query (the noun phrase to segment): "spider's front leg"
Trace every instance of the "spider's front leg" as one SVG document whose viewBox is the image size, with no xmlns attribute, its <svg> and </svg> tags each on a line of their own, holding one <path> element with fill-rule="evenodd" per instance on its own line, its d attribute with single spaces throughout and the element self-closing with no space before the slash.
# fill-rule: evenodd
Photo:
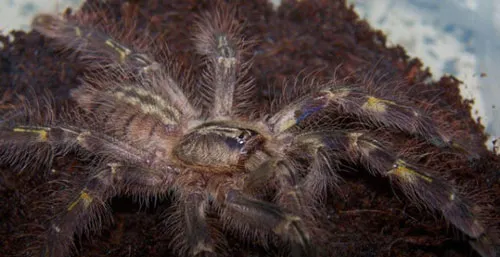
<svg viewBox="0 0 500 257">
<path fill-rule="evenodd" d="M 330 85 L 299 100 L 289 105 L 270 118 L 269 122 L 272 128 L 275 133 L 282 133 L 294 127 L 304 124 L 316 114 L 330 110 L 343 114 L 353 115 L 358 117 L 362 121 L 368 121 L 376 125 L 398 129 L 409 134 L 421 136 L 422 138 L 439 147 L 451 147 L 465 151 L 464 147 L 454 142 L 444 131 L 439 129 L 432 119 L 420 111 L 394 99 L 383 99 L 364 91 L 361 87 L 349 86 Z"/>
<path fill-rule="evenodd" d="M 471 244 L 482 256 L 487 257 L 495 256 L 495 249 L 484 223 L 479 214 L 479 207 L 473 204 L 460 193 L 458 189 L 446 181 L 434 175 L 423 167 L 410 163 L 399 157 L 397 153 L 381 141 L 374 138 L 369 133 L 359 132 L 311 132 L 301 134 L 294 139 L 296 146 L 301 146 L 314 162 L 325 162 L 319 158 L 318 152 L 328 152 L 330 157 L 363 164 L 372 174 L 387 177 L 396 185 L 411 199 L 432 210 L 437 210 L 443 215 L 445 219 L 472 239 Z M 313 181 L 319 178 L 307 175 L 304 181 Z M 311 183 L 321 183 L 316 181 Z"/>
<path fill-rule="evenodd" d="M 207 68 L 203 71 L 203 75 L 200 83 L 202 87 L 196 90 L 202 91 L 207 107 L 212 107 L 210 114 L 211 117 L 217 119 L 221 118 L 225 119 L 243 109 L 245 104 L 248 102 L 252 85 L 250 81 L 244 81 L 243 79 L 249 67 L 248 63 L 243 61 L 243 55 L 247 43 L 238 37 L 242 29 L 234 18 L 236 11 L 225 5 L 218 3 L 215 12 L 203 15 L 198 23 L 198 31 L 196 35 L 196 47 L 198 51 L 204 58 Z"/>
<path fill-rule="evenodd" d="M 110 156 L 113 152 L 112 156 L 116 158 L 128 160 L 140 164 L 151 161 L 147 153 L 136 148 L 130 145 L 119 141 L 104 134 L 84 129 L 77 128 L 70 126 L 14 126 L 10 128 L 6 127 L 0 129 L 0 144 L 12 149 L 12 151 L 29 151 L 32 146 L 43 144 L 50 145 L 54 152 L 64 154 L 69 150 L 75 147 L 81 147 L 90 152 L 96 154 L 104 154 L 104 156 Z M 20 161 L 14 158 L 17 152 L 12 152 L 6 151 L 2 157 L 2 161 L 16 163 Z M 42 156 L 35 157 L 44 160 L 51 158 L 44 155 L 51 155 L 50 151 L 44 151 Z"/>
</svg>

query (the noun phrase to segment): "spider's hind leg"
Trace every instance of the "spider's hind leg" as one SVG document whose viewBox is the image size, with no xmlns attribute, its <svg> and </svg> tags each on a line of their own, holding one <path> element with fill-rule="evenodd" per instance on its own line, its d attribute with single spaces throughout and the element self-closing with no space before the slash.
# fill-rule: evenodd
<svg viewBox="0 0 500 257">
<path fill-rule="evenodd" d="M 297 146 L 302 144 L 306 152 L 312 153 L 316 152 L 321 148 L 335 153 L 335 157 L 349 161 L 363 164 L 372 174 L 387 177 L 396 185 L 412 200 L 431 210 L 437 210 L 443 215 L 445 219 L 468 236 L 473 239 L 471 243 L 473 247 L 482 247 L 478 251 L 485 257 L 495 256 L 493 244 L 488 245 L 490 238 L 485 222 L 480 215 L 480 208 L 461 194 L 457 188 L 445 180 L 434 175 L 423 167 L 410 163 L 399 157 L 397 153 L 388 147 L 383 142 L 376 139 L 366 132 L 343 132 L 334 133 L 316 132 L 305 133 L 295 138 Z"/>
<path fill-rule="evenodd" d="M 216 242 L 214 236 L 215 230 L 211 228 L 207 220 L 207 209 L 209 202 L 205 195 L 200 192 L 191 192 L 182 197 L 177 202 L 175 206 L 175 210 L 172 216 L 167 222 L 168 227 L 173 225 L 172 233 L 175 239 L 172 242 L 172 247 L 179 252 L 181 256 L 208 257 L 218 256 L 216 252 Z"/>
<path fill-rule="evenodd" d="M 247 231 L 247 225 L 251 226 L 265 232 L 270 230 L 280 237 L 287 239 L 290 244 L 291 250 L 291 255 L 295 257 L 316 256 L 316 253 L 311 244 L 309 235 L 302 218 L 297 215 L 293 214 L 292 210 L 285 209 L 285 208 L 276 204 L 252 198 L 246 195 L 241 191 L 233 189 L 229 189 L 225 195 L 225 204 L 228 211 L 226 215 L 227 220 L 232 222 L 243 232 Z"/>
<path fill-rule="evenodd" d="M 46 231 L 38 236 L 36 244 L 30 251 L 36 251 L 40 257 L 61 257 L 70 256 L 70 252 L 73 246 L 74 235 L 83 235 L 93 232 L 99 232 L 104 222 L 108 222 L 112 218 L 108 212 L 106 202 L 116 195 L 125 193 L 137 196 L 146 202 L 152 196 L 156 197 L 166 193 L 166 189 L 171 186 L 173 178 L 171 173 L 145 170 L 135 166 L 121 163 L 109 162 L 105 165 L 99 166 L 89 173 L 91 177 L 81 184 L 69 184 L 53 193 L 53 197 L 42 205 L 47 207 L 54 214 L 47 223 Z"/>
<path fill-rule="evenodd" d="M 298 240 L 293 238 L 293 241 L 298 241 L 298 244 L 292 244 L 292 253 L 299 252 L 302 250 L 308 251 L 308 256 L 315 256 L 317 253 L 316 249 L 311 244 L 310 234 L 306 228 L 306 224 L 313 223 L 314 219 L 313 215 L 310 211 L 311 206 L 307 202 L 307 196 L 299 185 L 299 178 L 291 164 L 284 161 L 277 161 L 273 168 L 278 189 L 276 201 L 279 206 L 295 214 L 299 215 L 300 219 L 296 228 L 294 228 L 295 232 L 298 236 Z M 298 247 L 297 246 L 301 247 L 303 249 L 293 249 Z"/>
<path fill-rule="evenodd" d="M 106 210 L 106 201 L 116 193 L 113 187 L 116 170 L 111 166 L 98 172 L 82 186 L 68 185 L 65 189 L 54 194 L 54 199 L 49 200 L 42 206 L 47 205 L 47 208 L 54 209 L 55 212 L 46 225 L 46 229 L 44 233 L 38 236 L 38 242 L 34 250 L 42 257 L 60 257 L 69 256 L 72 248 L 74 247 L 73 238 L 75 234 L 80 235 L 98 231 L 102 225 L 103 221 L 110 221 L 111 217 Z"/>
</svg>

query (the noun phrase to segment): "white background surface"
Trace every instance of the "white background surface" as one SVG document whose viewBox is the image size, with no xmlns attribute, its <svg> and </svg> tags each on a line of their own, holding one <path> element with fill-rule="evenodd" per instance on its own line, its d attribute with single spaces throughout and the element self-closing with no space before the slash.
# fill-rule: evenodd
<svg viewBox="0 0 500 257">
<path fill-rule="evenodd" d="M 490 136 L 487 146 L 493 148 L 492 141 L 500 136 L 500 9 L 500 0 L 494 0 L 347 0 L 354 5 L 361 18 L 367 19 L 372 26 L 383 31 L 387 34 L 389 43 L 393 45 L 398 44 L 404 46 L 410 56 L 419 58 L 429 67 L 436 79 L 445 74 L 450 74 L 463 81 L 461 92 L 464 99 L 474 99 L 473 116 L 481 118 L 481 122 L 485 127 Z"/>
<path fill-rule="evenodd" d="M 68 7 L 76 8 L 84 1 L 80 0 L 0 0 L 0 29 L 4 34 L 13 29 L 22 29 L 29 30 L 31 19 L 35 14 L 41 12 L 58 13 L 64 11 Z"/>
</svg>

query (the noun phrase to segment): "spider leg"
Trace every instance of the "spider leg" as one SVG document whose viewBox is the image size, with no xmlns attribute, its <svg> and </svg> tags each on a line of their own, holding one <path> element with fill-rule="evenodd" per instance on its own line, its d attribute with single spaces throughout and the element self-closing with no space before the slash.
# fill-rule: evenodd
<svg viewBox="0 0 500 257">
<path fill-rule="evenodd" d="M 151 53 L 147 53 L 126 45 L 104 33 L 84 25 L 80 25 L 76 21 L 65 20 L 53 15 L 41 14 L 35 17 L 32 22 L 32 27 L 37 31 L 48 37 L 56 40 L 60 45 L 78 52 L 80 57 L 90 68 L 98 70 L 106 69 L 110 71 L 109 74 L 98 72 L 96 76 L 91 73 L 85 75 L 84 87 L 72 92 L 78 102 L 86 97 L 85 90 L 95 90 L 96 83 L 100 87 L 106 86 L 118 89 L 112 92 L 97 92 L 101 93 L 112 93 L 115 97 L 119 95 L 127 97 L 126 100 L 139 100 L 138 96 L 134 98 L 127 96 L 134 93 L 141 98 L 147 98 L 155 100 L 167 100 L 168 104 L 180 109 L 184 113 L 196 115 L 197 111 L 189 102 L 178 83 L 172 77 L 175 67 L 165 66 L 155 60 Z M 136 79 L 135 84 L 129 86 L 127 82 L 115 83 L 125 79 L 124 77 L 131 76 Z M 83 90 L 84 93 L 78 96 L 78 92 Z"/>
<path fill-rule="evenodd" d="M 284 209 L 300 215 L 302 221 L 298 224 L 303 226 L 299 227 L 297 232 L 303 237 L 298 244 L 303 249 L 293 249 L 293 247 L 297 248 L 297 244 L 292 244 L 292 249 L 292 253 L 296 252 L 298 253 L 302 250 L 307 250 L 309 256 L 315 256 L 314 249 L 311 244 L 309 235 L 303 224 L 307 221 L 312 222 L 314 219 L 308 205 L 305 201 L 306 200 L 301 189 L 299 186 L 298 176 L 291 165 L 291 164 L 284 161 L 280 161 L 274 164 L 274 168 L 275 178 L 277 182 L 277 186 L 278 190 L 276 198 L 277 205 Z"/>
<path fill-rule="evenodd" d="M 233 103 L 235 95 L 236 85 L 241 88 L 246 86 L 239 81 L 245 72 L 244 66 L 242 63 L 242 56 L 243 41 L 235 36 L 239 34 L 241 29 L 234 20 L 234 15 L 232 10 L 224 10 L 229 7 L 223 7 L 224 11 L 218 10 L 212 14 L 206 14 L 198 24 L 198 32 L 196 36 L 196 47 L 199 53 L 204 56 L 208 66 L 203 75 L 202 84 L 206 93 L 205 100 L 212 104 L 213 108 L 210 115 L 216 118 L 229 116 L 234 112 Z M 206 21 L 210 21 L 207 25 Z"/>
<path fill-rule="evenodd" d="M 106 210 L 106 201 L 117 194 L 116 182 L 121 177 L 133 171 L 128 169 L 124 169 L 121 165 L 110 163 L 107 167 L 98 172 L 87 181 L 80 190 L 75 190 L 71 188 L 66 188 L 67 194 L 59 192 L 56 196 L 55 204 L 51 202 L 51 208 L 56 208 L 56 213 L 51 219 L 47 229 L 41 240 L 40 256 L 45 257 L 59 257 L 67 256 L 73 244 L 73 238 L 74 234 L 80 235 L 86 233 L 99 230 L 105 218 L 110 218 Z M 69 195 L 66 199 L 63 195 Z"/>
<path fill-rule="evenodd" d="M 312 256 L 316 254 L 311 244 L 309 233 L 305 227 L 313 224 L 314 218 L 307 203 L 306 198 L 307 196 L 300 186 L 297 170 L 288 160 L 273 158 L 269 160 L 265 161 L 254 169 L 250 169 L 250 175 L 247 180 L 247 186 L 243 191 L 248 190 L 252 191 L 252 186 L 256 183 L 255 179 L 261 183 L 272 184 L 276 191 L 275 202 L 277 206 L 287 212 L 297 215 L 300 219 L 297 225 L 300 226 L 297 230 L 302 238 L 299 240 L 292 240 L 292 251 L 295 255 L 299 254 L 305 250 Z"/>
<path fill-rule="evenodd" d="M 110 67 L 117 67 L 117 64 L 126 70 L 133 72 L 141 73 L 160 70 L 162 66 L 146 54 L 135 50 L 125 45 L 120 43 L 111 37 L 101 32 L 86 26 L 77 24 L 77 22 L 63 19 L 53 15 L 43 14 L 39 14 L 32 20 L 32 27 L 37 31 L 50 38 L 54 38 L 59 44 L 82 53 L 80 58 L 85 61 L 94 68 Z"/>
<path fill-rule="evenodd" d="M 341 157 L 349 161 L 363 164 L 372 174 L 387 177 L 396 185 L 410 198 L 430 209 L 437 210 L 452 224 L 464 233 L 474 239 L 481 240 L 487 237 L 485 228 L 482 221 L 477 217 L 477 207 L 469 202 L 466 198 L 462 197 L 458 190 L 444 180 L 433 175 L 424 168 L 410 163 L 400 158 L 392 149 L 385 147 L 383 142 L 376 139 L 367 134 L 360 132 L 335 133 L 331 132 L 312 132 L 302 134 L 295 138 L 295 144 L 302 145 L 311 158 L 315 158 L 314 153 L 321 149 L 334 152 L 333 156 L 337 159 Z M 316 179 L 312 177 L 306 177 L 306 181 Z"/>
<path fill-rule="evenodd" d="M 446 147 L 450 146 L 463 148 L 451 141 L 449 137 L 435 125 L 431 118 L 425 115 L 416 109 L 395 101 L 380 98 L 365 92 L 359 88 L 348 86 L 341 87 L 335 86 L 331 86 L 311 94 L 289 105 L 271 117 L 269 121 L 274 132 L 280 133 L 288 130 L 296 126 L 304 124 L 306 119 L 319 112 L 334 109 L 340 113 L 351 114 L 358 117 L 364 121 L 368 120 L 374 124 L 398 129 L 404 132 L 414 135 L 418 135 L 439 147 Z"/>
<path fill-rule="evenodd" d="M 51 220 L 41 242 L 40 257 L 60 257 L 67 256 L 73 244 L 73 238 L 74 234 L 81 234 L 100 229 L 102 221 L 106 218 L 110 218 L 106 210 L 106 206 L 105 202 L 116 193 L 112 188 L 114 172 L 107 170 L 103 170 L 87 181 L 81 190 L 71 192 L 71 189 L 66 189 L 69 193 L 70 197 L 67 199 L 58 199 L 57 202 L 62 202 L 61 206 L 55 207 L 59 209 L 55 215 Z M 59 196 L 64 196 L 60 191 Z M 50 204 L 53 206 L 58 204 Z"/>
<path fill-rule="evenodd" d="M 246 195 L 241 191 L 233 189 L 229 189 L 225 195 L 225 206 L 231 210 L 233 218 L 245 220 L 249 223 L 262 229 L 265 231 L 271 228 L 274 233 L 288 239 L 292 245 L 292 252 L 293 256 L 314 256 L 314 252 L 311 248 L 309 236 L 305 228 L 304 229 L 302 218 L 286 210 L 282 207 L 272 203 L 252 198 Z"/>
<path fill-rule="evenodd" d="M 215 242 L 209 226 L 207 222 L 206 211 L 209 203 L 206 196 L 200 192 L 192 192 L 180 197 L 183 199 L 178 200 L 175 207 L 174 220 L 167 223 L 172 223 L 176 228 L 174 230 L 174 241 L 171 243 L 176 243 L 175 247 L 177 247 L 183 256 L 194 256 L 196 257 L 215 256 Z"/>
<path fill-rule="evenodd" d="M 138 166 L 160 170 L 170 166 L 160 158 L 155 158 L 152 154 L 138 149 L 128 144 L 101 133 L 88 130 L 83 130 L 71 127 L 55 126 L 18 126 L 11 128 L 2 128 L 0 131 L 0 144 L 5 145 L 13 145 L 18 147 L 18 151 L 30 150 L 31 146 L 42 143 L 48 144 L 54 149 L 62 149 L 63 152 L 79 145 L 89 152 L 97 155 L 106 156 L 117 159 L 124 159 L 136 164 Z M 10 155 L 15 156 L 15 153 L 10 153 L 7 151 L 4 157 L 2 155 L 3 160 L 10 162 L 16 162 Z M 40 157 L 47 159 L 47 156 Z"/>
<path fill-rule="evenodd" d="M 108 163 L 107 167 L 98 172 L 85 183 L 81 190 L 70 192 L 70 198 L 57 200 L 63 203 L 59 208 L 60 209 L 51 220 L 45 235 L 40 252 L 42 257 L 60 257 L 67 256 L 73 243 L 73 238 L 74 234 L 82 235 L 91 231 L 96 231 L 100 229 L 103 219 L 107 218 L 106 203 L 110 198 L 123 191 L 144 196 L 157 195 L 155 191 L 164 192 L 165 186 L 169 186 L 172 182 L 172 178 L 171 174 L 164 172 L 156 172 L 145 170 L 140 170 L 133 166 L 128 166 L 117 163 Z"/>
<path fill-rule="evenodd" d="M 276 198 L 276 202 L 282 207 L 295 213 L 301 213 L 303 208 L 304 210 L 305 203 L 298 186 L 298 178 L 290 164 L 284 161 L 277 161 L 272 164 L 273 167 L 278 190 Z"/>
</svg>

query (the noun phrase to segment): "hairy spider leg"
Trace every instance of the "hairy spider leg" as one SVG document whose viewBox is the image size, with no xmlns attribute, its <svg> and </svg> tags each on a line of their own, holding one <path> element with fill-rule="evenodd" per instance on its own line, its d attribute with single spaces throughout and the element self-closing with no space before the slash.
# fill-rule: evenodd
<svg viewBox="0 0 500 257">
<path fill-rule="evenodd" d="M 44 143 L 48 138 L 48 134 L 45 128 L 37 127 L 16 127 L 12 128 L 4 128 L 0 129 L 0 161 L 3 163 L 8 163 L 15 166 L 17 171 L 22 172 L 33 167 L 50 166 L 54 154 L 50 146 Z"/>
<path fill-rule="evenodd" d="M 137 51 L 117 41 L 111 37 L 97 30 L 84 26 L 79 25 L 74 21 L 68 21 L 53 15 L 43 14 L 39 14 L 32 20 L 32 27 L 37 31 L 50 38 L 54 38 L 58 43 L 67 48 L 73 49 L 81 53 L 80 58 L 85 61 L 94 68 L 101 68 L 109 66 L 116 68 L 118 66 L 128 71 L 142 72 L 156 71 L 162 69 L 161 65 L 146 54 Z"/>
<path fill-rule="evenodd" d="M 190 188 L 185 185 L 177 189 L 180 195 L 173 208 L 175 213 L 166 221 L 168 226 L 173 226 L 174 239 L 172 245 L 181 255 L 194 256 L 215 256 L 217 247 L 224 241 L 223 235 L 208 224 L 206 213 L 209 207 L 209 201 L 215 201 L 215 206 L 221 207 L 221 213 L 223 220 L 232 224 L 241 233 L 246 233 L 249 227 L 257 228 L 266 233 L 271 229 L 273 233 L 289 240 L 291 244 L 292 255 L 296 257 L 303 256 L 314 256 L 314 250 L 309 241 L 309 236 L 300 217 L 294 214 L 282 206 L 253 198 L 247 195 L 236 187 L 226 175 L 215 178 L 211 190 L 217 189 L 209 194 L 199 191 L 200 186 Z M 203 181 L 202 173 L 196 172 L 184 171 L 177 181 Z"/>
<path fill-rule="evenodd" d="M 278 207 L 285 211 L 297 216 L 296 225 L 292 230 L 295 230 L 291 234 L 287 231 L 282 231 L 283 227 L 275 228 L 275 232 L 280 235 L 287 235 L 290 239 L 292 256 L 314 256 L 318 253 L 311 243 L 308 227 L 315 227 L 314 218 L 310 208 L 312 206 L 307 200 L 307 194 L 300 185 L 300 178 L 297 173 L 298 169 L 295 168 L 289 160 L 284 157 L 273 157 L 267 155 L 258 157 L 267 159 L 259 165 L 255 167 L 249 167 L 249 174 L 244 188 L 241 192 L 251 192 L 258 189 L 258 185 L 266 184 L 270 184 L 276 192 L 274 201 Z"/>
<path fill-rule="evenodd" d="M 305 200 L 303 193 L 299 185 L 299 178 L 291 164 L 283 160 L 274 162 L 272 166 L 273 168 L 278 189 L 275 202 L 282 208 L 300 216 L 302 220 L 297 220 L 297 226 L 293 228 L 294 230 L 292 234 L 292 242 L 296 243 L 292 245 L 292 253 L 296 256 L 303 256 L 305 252 L 309 256 L 316 256 L 316 249 L 311 244 L 310 237 L 305 225 L 305 221 L 312 221 L 313 219 L 312 214 Z M 298 245 L 301 249 L 296 249 Z M 286 231 L 278 233 L 281 234 Z"/>
<path fill-rule="evenodd" d="M 209 228 L 206 222 L 206 208 L 208 201 L 203 194 L 191 194 L 186 197 L 182 211 L 183 211 L 186 223 L 188 245 L 192 246 L 191 251 L 192 256 L 204 256 L 215 253 L 214 242 L 210 234 Z"/>
<path fill-rule="evenodd" d="M 384 143 L 371 137 L 368 133 L 360 132 L 332 132 L 309 132 L 301 134 L 295 138 L 294 144 L 302 146 L 311 157 L 320 149 L 347 154 L 337 154 L 337 158 L 343 158 L 351 162 L 363 164 L 372 174 L 387 177 L 396 185 L 411 199 L 432 210 L 437 210 L 452 224 L 464 233 L 474 239 L 482 239 L 487 237 L 485 228 L 477 215 L 476 207 L 463 197 L 456 188 L 442 179 L 432 175 L 422 167 L 409 163 L 400 157 L 391 149 L 384 147 Z M 308 176 L 305 180 L 312 180 L 316 178 Z"/>
<path fill-rule="evenodd" d="M 40 256 L 47 257 L 64 257 L 68 255 L 73 245 L 73 236 L 99 231 L 105 219 L 111 220 L 109 213 L 106 209 L 106 202 L 115 195 L 122 193 L 131 193 L 142 196 L 145 199 L 151 196 L 157 196 L 159 192 L 165 192 L 165 187 L 171 186 L 173 178 L 171 173 L 163 172 L 155 172 L 148 170 L 141 170 L 134 166 L 128 166 L 117 163 L 108 163 L 105 167 L 97 168 L 98 172 L 88 180 L 80 190 L 68 188 L 64 190 L 69 191 L 71 196 L 69 199 L 58 199 L 57 202 L 62 202 L 62 206 L 54 206 L 58 209 L 55 216 L 51 218 L 46 234 L 42 236 Z M 64 195 L 60 192 L 59 196 Z"/>
<path fill-rule="evenodd" d="M 65 206 L 57 206 L 58 210 L 54 217 L 51 217 L 45 234 L 41 235 L 39 252 L 41 257 L 62 257 L 67 256 L 70 252 L 72 247 L 74 247 L 73 238 L 75 234 L 79 235 L 93 231 L 99 230 L 103 221 L 110 218 L 105 206 L 105 202 L 115 194 L 111 189 L 108 184 L 112 182 L 112 176 L 109 171 L 99 173 L 88 181 L 84 187 L 79 191 L 73 192 L 69 189 L 64 189 L 72 195 L 72 199 L 65 199 L 69 201 Z M 61 191 L 58 197 L 62 196 Z"/>
<path fill-rule="evenodd" d="M 120 78 L 120 75 L 131 75 L 137 79 L 141 85 L 128 85 L 129 91 L 135 91 L 136 94 L 143 95 L 148 93 L 146 89 L 150 89 L 153 93 L 160 90 L 165 93 L 164 99 L 170 100 L 169 104 L 181 109 L 185 113 L 189 113 L 194 116 L 198 116 L 198 111 L 191 105 L 179 85 L 170 75 L 171 71 L 158 62 L 149 54 L 130 47 L 103 33 L 92 28 L 80 25 L 75 22 L 62 19 L 56 16 L 44 14 L 40 14 L 33 19 L 32 26 L 35 30 L 50 38 L 55 39 L 57 43 L 68 49 L 72 49 L 79 53 L 79 58 L 87 63 L 88 67 L 97 69 L 110 68 L 111 77 L 105 77 L 108 81 L 93 75 L 88 75 L 84 78 L 84 82 L 91 82 L 88 84 L 98 83 L 101 88 L 103 84 L 110 86 L 117 86 L 116 83 L 110 83 L 110 81 L 115 81 Z M 126 86 L 122 88 L 126 91 Z M 159 97 L 153 95 L 149 93 L 153 97 Z"/>
<path fill-rule="evenodd" d="M 442 131 L 438 128 L 430 118 L 416 109 L 394 101 L 380 98 L 369 94 L 354 86 L 332 86 L 310 94 L 303 98 L 291 104 L 277 113 L 269 119 L 272 129 L 276 133 L 284 132 L 292 128 L 306 123 L 308 118 L 318 113 L 332 109 L 341 113 L 350 114 L 354 115 L 364 121 L 369 121 L 375 125 L 380 125 L 397 129 L 412 135 L 419 135 L 433 144 L 439 147 L 455 147 L 459 149 L 464 149 L 454 142 Z"/>
<path fill-rule="evenodd" d="M 305 157 L 310 163 L 305 176 L 301 181 L 299 186 L 305 190 L 303 190 L 305 202 L 311 201 L 310 205 L 318 204 L 322 204 L 326 202 L 325 198 L 328 194 L 328 189 L 337 186 L 340 179 L 339 175 L 336 171 L 340 169 L 339 162 L 341 159 L 342 152 L 330 151 L 328 148 L 336 149 L 340 146 L 335 146 L 335 144 L 342 144 L 342 141 L 329 140 L 330 145 L 327 149 L 322 141 L 315 137 L 301 135 L 300 144 L 293 144 L 292 147 L 293 151 L 306 154 Z M 297 149 L 294 147 L 300 147 Z"/>
<path fill-rule="evenodd" d="M 310 244 L 309 236 L 305 228 L 301 217 L 276 204 L 256 199 L 246 195 L 243 191 L 230 187 L 220 189 L 225 192 L 222 201 L 230 214 L 226 216 L 227 220 L 231 221 L 244 221 L 245 224 L 257 227 L 263 231 L 268 231 L 270 227 L 274 233 L 289 240 L 293 256 L 305 256 L 309 254 L 314 254 L 313 248 Z M 240 228 L 241 232 L 246 229 Z"/>
<path fill-rule="evenodd" d="M 160 166 L 152 167 L 166 172 L 154 172 L 150 170 L 141 170 L 134 166 L 129 167 L 114 163 L 108 163 L 108 167 L 103 169 L 90 179 L 81 190 L 70 193 L 75 196 L 71 199 L 62 199 L 61 201 L 70 201 L 53 217 L 46 234 L 41 239 L 39 252 L 45 257 L 52 257 L 67 256 L 71 247 L 74 234 L 86 233 L 90 230 L 98 230 L 103 216 L 105 201 L 119 192 L 142 196 L 156 196 L 162 193 L 171 186 L 172 177 L 176 173 L 171 169 L 166 169 Z M 143 162 L 146 157 L 139 151 L 130 146 L 112 139 L 102 134 L 97 135 L 89 131 L 80 131 L 61 127 L 20 126 L 9 129 L 3 128 L 0 132 L 1 138 L 9 138 L 6 142 L 0 142 L 4 144 L 29 145 L 37 143 L 45 143 L 57 148 L 69 147 L 77 144 L 92 153 L 104 153 L 113 152 L 115 157 L 125 159 L 142 167 L 149 166 Z M 58 196 L 65 195 L 61 192 Z"/>
<path fill-rule="evenodd" d="M 205 57 L 208 66 L 203 72 L 203 76 L 201 82 L 206 93 L 206 101 L 212 105 L 210 116 L 215 119 L 224 117 L 228 117 L 232 115 L 234 111 L 234 101 L 236 86 L 240 87 L 239 80 L 244 72 L 242 68 L 242 62 L 241 58 L 243 45 L 242 41 L 235 36 L 239 33 L 241 29 L 234 21 L 233 11 L 228 10 L 218 11 L 214 14 L 207 14 L 198 23 L 198 32 L 195 37 L 197 39 L 196 47 L 199 53 Z M 211 21 L 207 25 L 206 21 Z"/>
<path fill-rule="evenodd" d="M 124 143 L 104 134 L 98 132 L 87 130 L 83 130 L 69 127 L 55 126 L 18 126 L 11 128 L 1 128 L 0 135 L 2 139 L 4 138 L 9 139 L 0 141 L 1 144 L 5 144 L 18 145 L 22 147 L 27 148 L 36 143 L 45 143 L 49 144 L 56 150 L 58 148 L 69 149 L 75 146 L 79 146 L 91 153 L 99 155 L 128 160 L 131 162 L 146 168 L 163 169 L 171 165 L 159 160 L 154 160 L 150 153 L 144 152 L 129 144 Z"/>
<path fill-rule="evenodd" d="M 171 243 L 171 247 L 177 250 L 181 256 L 190 256 L 199 257 L 216 256 L 216 242 L 214 238 L 215 231 L 211 228 L 207 222 L 207 210 L 209 206 L 209 200 L 206 193 L 201 192 L 196 188 L 185 195 L 181 195 L 173 207 L 174 211 L 173 215 L 167 220 L 167 226 L 174 227 L 172 231 L 174 239 Z"/>
</svg>

